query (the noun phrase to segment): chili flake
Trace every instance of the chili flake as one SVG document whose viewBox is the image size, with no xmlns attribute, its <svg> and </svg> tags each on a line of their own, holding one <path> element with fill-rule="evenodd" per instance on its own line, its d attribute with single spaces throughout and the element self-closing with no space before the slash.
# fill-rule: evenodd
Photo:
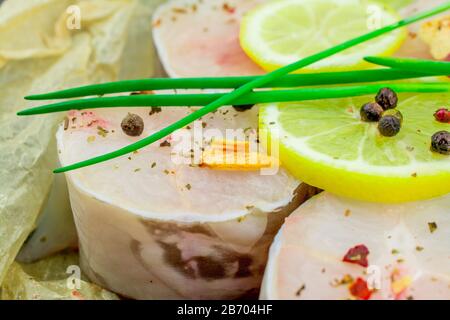
<svg viewBox="0 0 450 320">
<path fill-rule="evenodd" d="M 79 291 L 75 290 L 74 289 L 71 293 L 71 294 L 75 299 L 80 300 L 85 300 L 84 298 Z"/>
<path fill-rule="evenodd" d="M 349 286 L 349 290 L 352 296 L 358 299 L 363 300 L 369 300 L 372 294 L 372 290 L 369 289 L 367 283 L 364 279 L 360 278 L 357 278 L 355 282 L 351 285 Z"/>
<path fill-rule="evenodd" d="M 236 8 L 231 6 L 230 4 L 226 3 L 224 3 L 223 6 L 223 10 L 224 10 L 229 13 L 231 14 L 235 13 L 236 9 Z"/>
<path fill-rule="evenodd" d="M 343 261 L 346 262 L 357 264 L 364 267 L 368 267 L 368 261 L 367 257 L 370 253 L 368 249 L 365 245 L 358 245 L 354 247 L 350 249 L 349 249 L 345 256 L 344 255 Z"/>
</svg>

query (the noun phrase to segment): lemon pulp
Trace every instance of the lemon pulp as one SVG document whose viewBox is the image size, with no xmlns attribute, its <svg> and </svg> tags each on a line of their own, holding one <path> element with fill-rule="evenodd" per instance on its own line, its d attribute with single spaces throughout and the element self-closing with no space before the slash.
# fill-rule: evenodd
<svg viewBox="0 0 450 320">
<path fill-rule="evenodd" d="M 435 120 L 433 114 L 437 109 L 450 104 L 450 94 L 400 94 L 398 109 L 402 112 L 404 120 L 399 134 L 393 137 L 383 137 L 377 129 L 377 123 L 364 122 L 360 119 L 359 110 L 363 104 L 374 100 L 373 96 L 292 103 L 283 103 L 263 105 L 260 112 L 260 125 L 263 130 L 267 130 L 270 140 L 278 142 L 280 149 L 280 159 L 283 165 L 298 178 L 305 182 L 336 194 L 367 201 L 386 202 L 401 202 L 425 199 L 450 193 L 450 157 L 431 151 L 431 136 L 437 131 L 448 130 L 449 125 Z"/>
<path fill-rule="evenodd" d="M 249 57 L 266 70 L 270 71 L 286 65 L 368 32 L 399 20 L 399 16 L 394 11 L 383 4 L 361 0 L 341 0 L 338 5 L 335 0 L 278 0 L 265 3 L 256 7 L 245 15 L 241 23 L 240 41 L 242 47 Z M 363 56 L 378 55 L 390 55 L 398 49 L 406 38 L 406 30 L 400 29 L 365 43 L 361 44 L 312 65 L 299 71 L 335 70 L 352 69 L 371 66 L 367 63 L 362 61 Z"/>
</svg>

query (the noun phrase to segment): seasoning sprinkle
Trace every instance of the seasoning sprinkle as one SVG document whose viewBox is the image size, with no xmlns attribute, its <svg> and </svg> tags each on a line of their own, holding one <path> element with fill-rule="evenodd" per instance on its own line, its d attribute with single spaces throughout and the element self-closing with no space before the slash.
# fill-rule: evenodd
<svg viewBox="0 0 450 320">
<path fill-rule="evenodd" d="M 106 137 L 109 132 L 109 131 L 100 126 L 97 127 L 98 132 L 97 133 L 104 138 Z"/>
<path fill-rule="evenodd" d="M 352 296 L 360 300 L 369 300 L 372 294 L 372 290 L 369 289 L 367 283 L 364 279 L 360 278 L 357 278 L 355 282 L 349 287 L 349 290 Z"/>
<path fill-rule="evenodd" d="M 236 8 L 231 6 L 230 4 L 226 3 L 224 3 L 223 6 L 223 10 L 224 10 L 229 13 L 231 14 L 235 13 L 236 9 Z"/>
<path fill-rule="evenodd" d="M 334 279 L 334 280 L 331 284 L 332 287 L 336 287 L 344 285 L 352 284 L 354 281 L 353 277 L 349 274 L 345 274 L 341 279 Z"/>
<path fill-rule="evenodd" d="M 394 280 L 391 284 L 391 288 L 394 294 L 397 296 L 403 293 L 410 287 L 413 282 L 413 279 L 409 276 L 408 275 L 396 280 Z"/>
<path fill-rule="evenodd" d="M 151 107 L 151 109 L 149 113 L 150 117 L 151 116 L 158 113 L 162 112 L 162 108 L 160 107 Z"/>
<path fill-rule="evenodd" d="M 430 233 L 434 233 L 436 231 L 437 227 L 437 223 L 435 222 L 428 222 L 428 225 Z"/>
<path fill-rule="evenodd" d="M 368 267 L 368 261 L 367 257 L 370 253 L 368 249 L 365 245 L 358 245 L 354 247 L 348 250 L 348 251 L 344 256 L 342 261 L 350 263 L 357 264 L 364 267 Z"/>
<path fill-rule="evenodd" d="M 169 143 L 166 139 L 165 141 L 160 144 L 160 147 L 171 147 L 170 141 Z"/>
<path fill-rule="evenodd" d="M 301 294 L 306 288 L 305 284 L 304 284 L 297 290 L 296 295 L 297 296 L 299 297 Z"/>
<path fill-rule="evenodd" d="M 174 7 L 176 8 L 172 8 L 172 11 L 175 13 L 183 14 L 187 13 L 187 10 L 184 8 Z"/>
<path fill-rule="evenodd" d="M 68 117 L 65 117 L 64 120 L 64 130 L 66 131 L 67 130 L 69 125 L 69 121 Z"/>
</svg>

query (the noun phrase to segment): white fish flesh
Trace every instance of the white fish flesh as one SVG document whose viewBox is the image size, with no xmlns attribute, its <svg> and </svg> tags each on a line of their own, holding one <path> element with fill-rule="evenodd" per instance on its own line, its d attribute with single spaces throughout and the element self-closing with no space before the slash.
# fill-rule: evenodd
<svg viewBox="0 0 450 320">
<path fill-rule="evenodd" d="M 393 205 L 362 202 L 341 198 L 325 192 L 308 201 L 288 217 L 271 247 L 268 265 L 265 272 L 261 295 L 262 299 L 355 299 L 349 288 L 359 278 L 367 282 L 367 286 L 373 290 L 369 299 L 450 299 L 450 239 L 448 231 L 450 227 L 450 195 L 431 200 Z M 343 258 L 350 249 L 362 245 L 370 251 L 367 257 L 367 267 L 354 263 L 344 262 Z"/>
</svg>

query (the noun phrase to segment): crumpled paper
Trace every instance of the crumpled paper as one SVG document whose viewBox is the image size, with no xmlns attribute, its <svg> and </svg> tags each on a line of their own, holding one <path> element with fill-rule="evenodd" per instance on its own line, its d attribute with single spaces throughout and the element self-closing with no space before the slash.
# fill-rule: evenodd
<svg viewBox="0 0 450 320">
<path fill-rule="evenodd" d="M 118 296 L 108 291 L 86 281 L 80 271 L 78 264 L 78 255 L 75 253 L 68 253 L 59 255 L 31 264 L 20 264 L 16 262 L 13 263 L 3 284 L 2 291 L 0 295 L 0 299 L 5 300 L 19 299 L 24 300 L 117 300 Z"/>
<path fill-rule="evenodd" d="M 15 116 L 18 110 L 40 104 L 39 102 L 26 102 L 23 98 L 27 94 L 39 93 L 92 83 L 112 81 L 120 79 L 149 77 L 155 73 L 155 55 L 151 40 L 151 13 L 161 0 L 7 0 L 0 7 L 0 151 L 2 155 L 0 159 L 0 283 L 12 283 L 11 277 L 18 279 L 26 286 L 27 277 L 18 277 L 23 266 L 13 263 L 19 250 L 36 226 L 37 219 L 47 203 L 53 180 L 51 169 L 56 166 L 55 132 L 57 125 L 62 119 L 62 114 L 25 117 Z M 73 228 L 73 220 L 67 219 L 68 225 L 61 226 L 50 223 L 41 227 L 50 234 L 62 228 Z M 46 255 L 50 253 L 48 248 L 38 254 Z M 24 297 L 7 295 L 8 299 Z M 35 239 L 31 236 L 29 240 L 38 241 L 45 238 Z M 80 29 L 72 28 L 80 22 Z M 66 240 L 63 236 L 58 246 Z M 61 214 L 68 214 L 67 210 L 62 210 Z M 77 11 L 81 19 L 77 21 Z"/>
</svg>

